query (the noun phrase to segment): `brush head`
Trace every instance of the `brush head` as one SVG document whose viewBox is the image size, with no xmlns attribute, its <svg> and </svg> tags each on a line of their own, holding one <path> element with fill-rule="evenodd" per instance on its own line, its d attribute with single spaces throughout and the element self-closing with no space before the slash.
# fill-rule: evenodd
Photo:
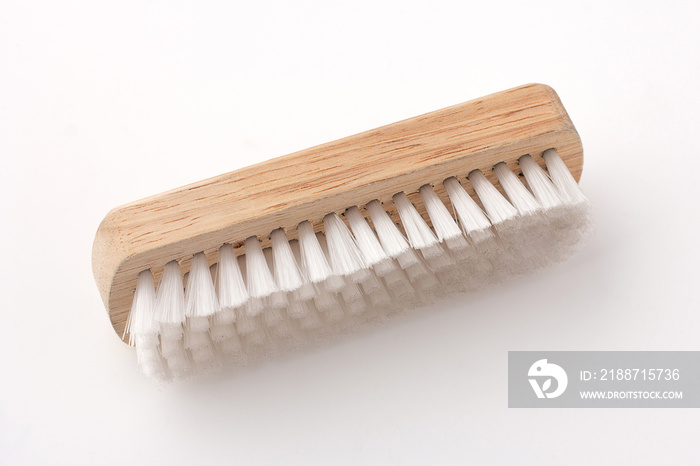
<svg viewBox="0 0 700 466">
<path fill-rule="evenodd" d="M 93 250 L 93 270 L 114 327 L 122 335 L 132 303 L 139 273 L 147 270 L 159 285 L 153 313 L 160 325 L 161 350 L 172 375 L 188 374 L 198 367 L 217 368 L 225 354 L 246 359 L 265 356 L 379 322 L 401 308 L 414 307 L 450 293 L 466 291 L 561 260 L 573 250 L 587 224 L 589 208 L 576 184 L 582 165 L 581 141 L 556 95 L 548 86 L 528 85 L 462 104 L 240 170 L 112 210 L 99 228 Z M 182 274 L 186 275 L 187 289 L 183 291 Z"/>
</svg>

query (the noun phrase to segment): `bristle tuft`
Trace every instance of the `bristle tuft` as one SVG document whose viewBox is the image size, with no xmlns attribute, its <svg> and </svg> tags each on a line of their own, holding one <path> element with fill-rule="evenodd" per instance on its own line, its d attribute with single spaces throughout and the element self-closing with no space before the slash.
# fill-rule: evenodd
<svg viewBox="0 0 700 466">
<path fill-rule="evenodd" d="M 522 215 L 530 215 L 540 210 L 541 206 L 531 193 L 527 189 L 513 172 L 509 169 L 505 163 L 499 163 L 494 168 L 494 172 L 507 195 L 511 203 L 518 211 Z"/>
<path fill-rule="evenodd" d="M 185 293 L 186 307 L 185 313 L 187 317 L 207 317 L 219 311 L 219 304 L 207 260 L 204 253 L 200 253 L 194 254 Z"/>
<path fill-rule="evenodd" d="M 441 200 L 430 185 L 425 185 L 420 188 L 419 192 L 427 211 L 436 234 L 440 242 L 445 242 L 450 249 L 462 249 L 468 246 L 462 235 L 462 232 L 452 216 Z"/>
<path fill-rule="evenodd" d="M 219 261 L 216 270 L 216 286 L 220 307 L 223 309 L 233 309 L 241 307 L 249 298 L 248 294 L 237 259 L 234 252 L 233 246 L 229 244 L 225 244 L 219 248 Z"/>
<path fill-rule="evenodd" d="M 322 283 L 332 274 L 331 269 L 325 256 L 312 226 L 308 221 L 298 224 L 299 240 L 299 245 L 301 256 L 301 264 L 303 272 L 312 283 Z"/>
<path fill-rule="evenodd" d="M 271 233 L 273 262 L 275 280 L 280 291 L 287 292 L 291 292 L 296 290 L 302 286 L 304 282 L 287 237 L 282 229 L 277 229 Z"/>
<path fill-rule="evenodd" d="M 492 223 L 497 224 L 505 222 L 514 218 L 518 215 L 517 211 L 488 180 L 480 170 L 474 170 L 469 174 L 468 178 L 474 188 Z"/>
<path fill-rule="evenodd" d="M 393 258 L 397 258 L 409 249 L 409 245 L 406 239 L 394 223 L 391 218 L 377 200 L 373 200 L 367 204 L 367 208 L 381 244 L 386 254 Z"/>
<path fill-rule="evenodd" d="M 259 241 L 257 237 L 251 236 L 245 240 L 246 254 L 246 265 L 247 287 L 248 292 L 251 298 L 264 298 L 277 291 L 273 277 L 270 271 L 264 254 Z"/>
<path fill-rule="evenodd" d="M 562 197 L 557 191 L 551 180 L 545 171 L 534 161 L 530 155 L 525 155 L 519 159 L 519 163 L 523 171 L 524 176 L 531 190 L 541 205 L 546 209 L 557 207 L 564 203 Z"/>
<path fill-rule="evenodd" d="M 381 277 L 393 270 L 393 264 L 381 245 L 375 234 L 358 208 L 354 206 L 346 210 L 345 214 L 357 242 L 358 247 L 367 265 L 374 268 L 376 273 Z"/>
<path fill-rule="evenodd" d="M 169 324 L 180 324 L 184 323 L 186 316 L 186 310 L 183 281 L 179 264 L 175 261 L 170 261 L 166 265 L 158 287 L 156 302 L 156 318 L 158 322 Z"/>
<path fill-rule="evenodd" d="M 439 243 L 433 232 L 408 198 L 404 192 L 393 195 L 393 201 L 397 208 L 403 226 L 411 246 L 415 249 L 426 250 Z"/>
<path fill-rule="evenodd" d="M 129 332 L 129 345 L 134 347 L 136 338 L 143 335 L 148 335 L 157 336 L 160 329 L 155 315 L 156 299 L 154 281 L 150 269 L 139 273 L 137 280 L 137 284 L 131 308 L 122 338 Z"/>
<path fill-rule="evenodd" d="M 353 282 L 360 281 L 365 276 L 367 266 L 349 229 L 337 214 L 333 213 L 325 216 L 323 220 L 325 231 L 329 258 L 335 275 L 344 276 L 350 276 Z M 359 277 L 354 276 L 359 272 L 362 272 Z"/>
<path fill-rule="evenodd" d="M 444 180 L 443 184 L 449 196 L 458 218 L 461 226 L 466 234 L 476 243 L 479 243 L 490 239 L 494 236 L 490 229 L 491 223 L 481 209 L 455 177 Z"/>
<path fill-rule="evenodd" d="M 560 191 L 567 194 L 571 199 L 573 203 L 587 203 L 588 201 L 578 184 L 569 170 L 558 154 L 555 149 L 549 149 L 542 154 L 546 164 L 547 169 L 554 184 Z"/>
</svg>

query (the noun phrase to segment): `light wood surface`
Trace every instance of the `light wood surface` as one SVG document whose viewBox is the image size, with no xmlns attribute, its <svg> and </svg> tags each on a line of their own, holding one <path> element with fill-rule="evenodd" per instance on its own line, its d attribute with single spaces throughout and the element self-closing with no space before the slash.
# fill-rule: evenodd
<svg viewBox="0 0 700 466">
<path fill-rule="evenodd" d="M 93 273 L 115 331 L 121 337 L 130 307 L 138 272 L 151 267 L 157 284 L 165 264 L 171 260 L 179 260 L 183 273 L 188 272 L 192 254 L 204 251 L 210 263 L 216 262 L 217 250 L 222 243 L 232 243 L 239 254 L 243 252 L 242 241 L 255 234 L 269 247 L 269 232 L 280 227 L 285 229 L 290 240 L 295 238 L 297 224 L 308 219 L 319 229 L 323 215 L 332 212 L 341 213 L 352 204 L 361 207 L 373 199 L 381 200 L 389 212 L 397 219 L 391 200 L 393 194 L 404 190 L 428 222 L 423 205 L 415 194 L 423 184 L 431 183 L 449 207 L 449 202 L 441 184 L 444 179 L 454 175 L 462 182 L 473 169 L 480 169 L 498 187 L 491 167 L 502 161 L 519 174 L 518 158 L 528 153 L 544 167 L 541 155 L 546 149 L 555 148 L 576 179 L 580 178 L 583 162 L 580 138 L 555 92 L 546 85 L 530 84 L 450 107 L 264 162 L 125 205 L 109 212 L 98 229 L 93 247 Z M 478 201 L 469 183 L 464 182 L 465 189 Z"/>
</svg>

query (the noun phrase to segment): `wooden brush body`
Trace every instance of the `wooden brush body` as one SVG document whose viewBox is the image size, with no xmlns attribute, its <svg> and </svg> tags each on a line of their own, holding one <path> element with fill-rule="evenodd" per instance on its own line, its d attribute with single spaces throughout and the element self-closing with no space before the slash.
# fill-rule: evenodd
<svg viewBox="0 0 700 466">
<path fill-rule="evenodd" d="M 491 167 L 503 161 L 517 174 L 522 173 L 516 160 L 528 153 L 544 168 L 541 153 L 550 148 L 555 148 L 577 181 L 580 177 L 583 163 L 581 140 L 556 93 L 548 85 L 530 84 L 453 106 L 267 161 L 125 205 L 110 211 L 99 227 L 93 246 L 93 272 L 114 329 L 121 337 L 128 316 L 138 272 L 151 268 L 157 284 L 167 261 L 178 260 L 183 273 L 188 272 L 193 254 L 204 251 L 210 264 L 217 261 L 217 249 L 224 243 L 234 244 L 238 254 L 244 253 L 243 241 L 254 234 L 261 239 L 264 248 L 270 245 L 269 233 L 283 227 L 290 240 L 297 238 L 296 226 L 307 219 L 319 230 L 322 218 L 331 211 L 341 214 L 350 206 L 361 207 L 375 199 L 382 201 L 390 215 L 399 221 L 390 199 L 397 192 L 406 192 L 429 224 L 429 218 L 415 193 L 423 184 L 433 184 L 440 198 L 449 206 L 449 200 L 442 186 L 443 180 L 454 175 L 462 182 L 471 171 L 479 169 L 498 187 Z M 464 183 L 465 189 L 479 202 L 469 183 Z"/>
</svg>

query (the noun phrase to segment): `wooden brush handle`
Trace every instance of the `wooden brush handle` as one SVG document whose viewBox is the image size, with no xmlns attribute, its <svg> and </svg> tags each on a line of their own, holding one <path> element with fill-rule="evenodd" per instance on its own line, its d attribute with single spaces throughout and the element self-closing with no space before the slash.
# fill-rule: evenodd
<svg viewBox="0 0 700 466">
<path fill-rule="evenodd" d="M 297 237 L 296 226 L 305 219 L 319 228 L 323 216 L 331 212 L 341 213 L 350 206 L 362 207 L 374 198 L 383 201 L 392 215 L 391 196 L 398 192 L 414 193 L 425 183 L 434 184 L 439 195 L 449 205 L 447 197 L 442 189 L 442 181 L 453 175 L 462 181 L 473 169 L 481 169 L 494 185 L 499 186 L 491 168 L 498 162 L 506 162 L 515 173 L 521 173 L 516 159 L 529 153 L 544 167 L 541 155 L 546 149 L 555 148 L 576 179 L 580 178 L 583 160 L 580 138 L 554 90 L 542 84 L 530 84 L 426 114 L 267 161 L 122 206 L 109 212 L 98 229 L 93 247 L 93 272 L 114 329 L 121 336 L 129 312 L 138 272 L 151 268 L 157 283 L 166 262 L 178 259 L 184 273 L 188 271 L 193 253 L 204 251 L 210 264 L 216 261 L 216 252 L 223 243 L 231 243 L 242 253 L 242 242 L 251 235 L 259 235 L 264 247 L 269 246 L 269 234 L 276 228 L 284 227 L 290 240 Z M 429 222 L 421 202 L 415 204 Z"/>
</svg>

